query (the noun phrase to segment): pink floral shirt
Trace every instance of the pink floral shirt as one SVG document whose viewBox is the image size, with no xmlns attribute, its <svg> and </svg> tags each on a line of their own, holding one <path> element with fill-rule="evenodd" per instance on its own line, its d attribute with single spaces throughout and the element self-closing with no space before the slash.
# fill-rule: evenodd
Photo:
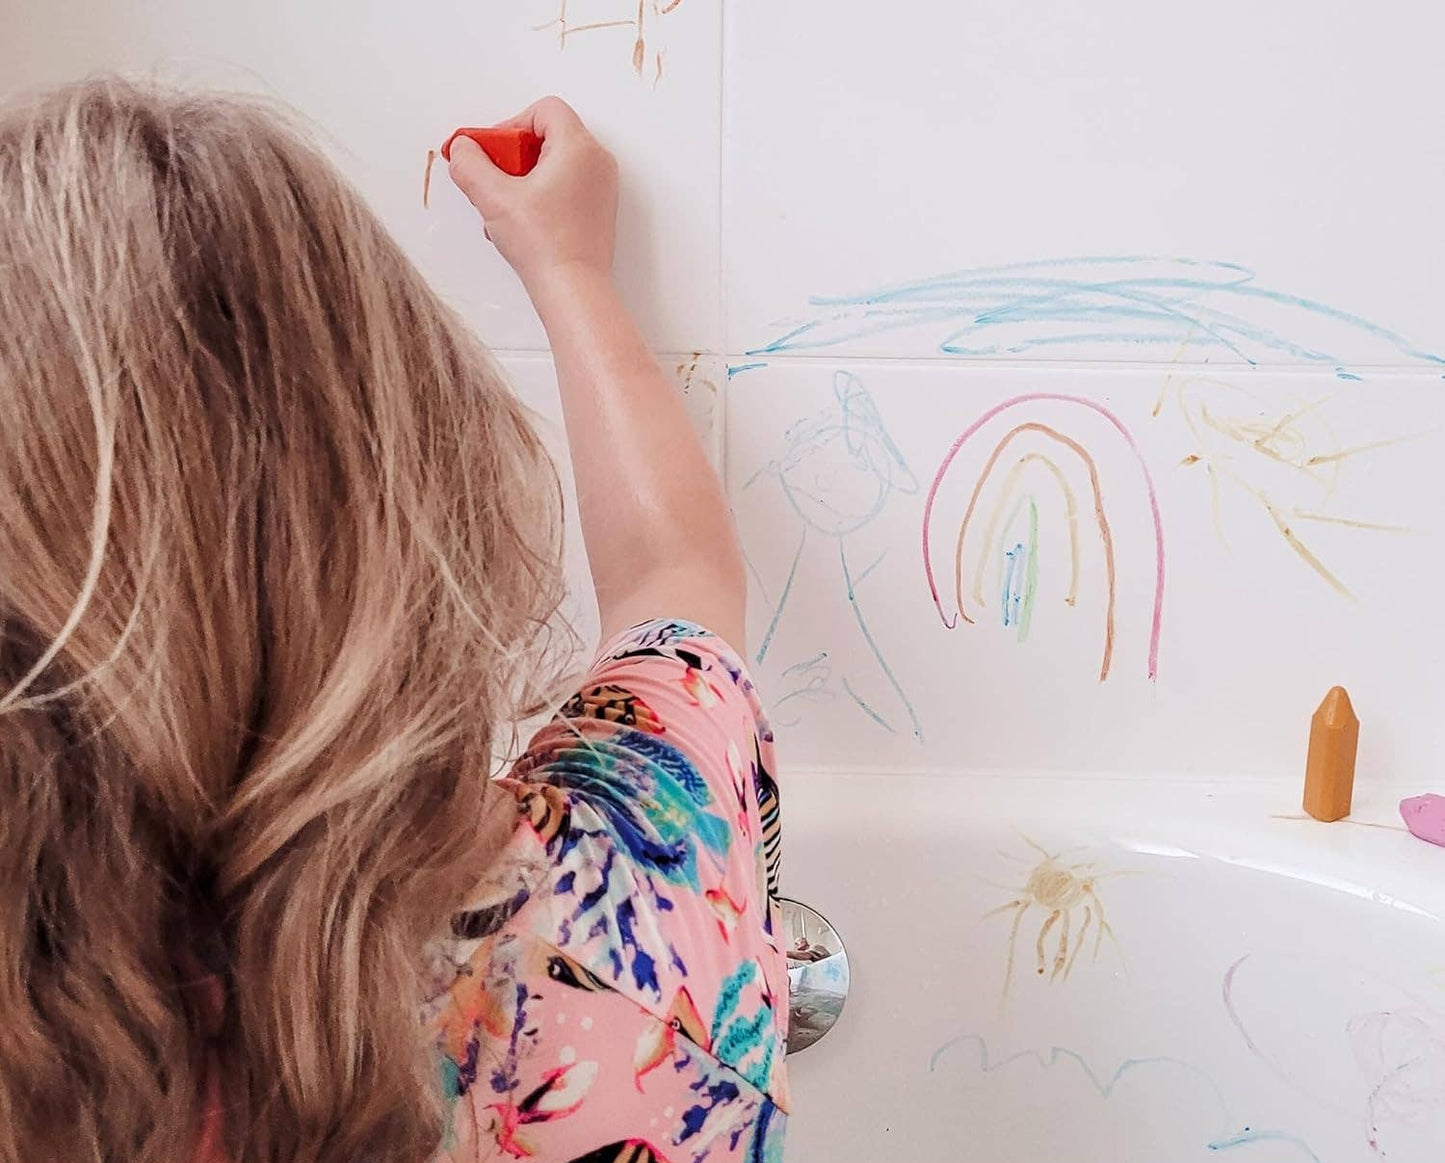
<svg viewBox="0 0 1445 1163">
<path fill-rule="evenodd" d="M 445 1086 L 455 1102 L 451 1129 L 437 1163 L 519 1159 L 551 1163 L 780 1163 L 788 1100 L 783 1059 L 789 989 L 775 894 L 778 838 L 771 736 L 742 663 L 719 639 L 692 624 L 653 621 L 606 644 L 577 695 L 540 731 L 503 786 L 517 801 L 519 825 L 482 894 L 454 923 L 455 939 L 432 951 L 433 987 L 423 1017 L 437 1041 Z"/>
</svg>

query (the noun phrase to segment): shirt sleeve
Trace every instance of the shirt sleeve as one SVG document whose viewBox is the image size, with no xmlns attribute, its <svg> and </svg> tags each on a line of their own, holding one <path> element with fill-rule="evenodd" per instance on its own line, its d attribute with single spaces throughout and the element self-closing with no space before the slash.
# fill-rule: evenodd
<svg viewBox="0 0 1445 1163">
<path fill-rule="evenodd" d="M 720 639 L 694 624 L 659 620 L 633 628 L 604 645 L 577 692 L 535 737 L 511 774 L 525 813 L 548 855 L 545 881 L 517 917 L 531 932 L 650 1013 L 786 1109 L 782 1064 L 788 1004 L 787 975 L 776 897 L 780 834 L 771 734 L 744 664 Z"/>
</svg>

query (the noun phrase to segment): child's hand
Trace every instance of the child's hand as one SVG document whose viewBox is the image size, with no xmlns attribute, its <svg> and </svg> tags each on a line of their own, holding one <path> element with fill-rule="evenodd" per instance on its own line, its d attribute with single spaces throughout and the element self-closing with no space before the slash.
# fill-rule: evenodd
<svg viewBox="0 0 1445 1163">
<path fill-rule="evenodd" d="M 616 161 L 590 133 L 569 104 L 549 96 L 504 124 L 529 128 L 544 140 L 540 159 L 530 174 L 515 178 L 498 169 L 476 143 L 462 135 L 451 147 L 450 176 L 482 215 L 488 236 L 533 293 L 557 275 L 583 270 L 610 277 L 614 255 L 618 176 Z"/>
</svg>

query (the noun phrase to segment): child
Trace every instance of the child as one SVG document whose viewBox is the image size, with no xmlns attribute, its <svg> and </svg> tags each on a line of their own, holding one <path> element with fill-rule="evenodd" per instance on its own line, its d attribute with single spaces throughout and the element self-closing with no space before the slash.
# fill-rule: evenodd
<svg viewBox="0 0 1445 1163">
<path fill-rule="evenodd" d="M 456 142 L 450 171 L 527 287 L 552 341 L 606 644 L 578 689 L 503 781 L 487 779 L 492 745 L 559 673 L 549 637 L 561 588 L 558 484 L 530 422 L 483 348 L 436 298 L 358 197 L 296 132 L 255 103 L 102 81 L 72 87 L 0 114 L 0 1012 L 0 1159 L 220 1163 L 779 1159 L 786 1097 L 781 1061 L 788 992 L 762 841 L 776 808 L 769 734 L 742 664 L 744 572 L 725 501 L 673 387 L 660 372 L 611 285 L 617 167 L 564 103 L 548 99 L 518 117 L 545 139 L 542 161 L 526 179 L 503 176 L 469 140 Z"/>
</svg>

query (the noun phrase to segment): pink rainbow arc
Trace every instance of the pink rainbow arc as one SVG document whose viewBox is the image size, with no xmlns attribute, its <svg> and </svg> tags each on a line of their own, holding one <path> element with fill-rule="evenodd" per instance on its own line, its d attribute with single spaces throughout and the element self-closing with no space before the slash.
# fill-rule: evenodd
<svg viewBox="0 0 1445 1163">
<path fill-rule="evenodd" d="M 1126 427 L 1109 409 L 1090 399 L 1059 393 L 1029 393 L 1012 398 L 986 411 L 955 440 L 939 467 L 926 496 L 922 524 L 922 552 L 927 583 L 936 609 L 945 626 L 951 630 L 957 626 L 958 614 L 951 619 L 944 611 L 931 559 L 930 531 L 932 512 L 944 479 L 955 458 L 967 442 L 991 420 L 1009 409 L 1031 402 L 1054 402 L 1075 404 L 1089 409 L 1104 417 L 1125 439 L 1143 474 L 1150 504 L 1155 538 L 1155 586 L 1148 661 L 1148 679 L 1157 680 L 1158 656 L 1162 625 L 1166 559 L 1161 514 L 1152 475 L 1133 436 Z"/>
</svg>

